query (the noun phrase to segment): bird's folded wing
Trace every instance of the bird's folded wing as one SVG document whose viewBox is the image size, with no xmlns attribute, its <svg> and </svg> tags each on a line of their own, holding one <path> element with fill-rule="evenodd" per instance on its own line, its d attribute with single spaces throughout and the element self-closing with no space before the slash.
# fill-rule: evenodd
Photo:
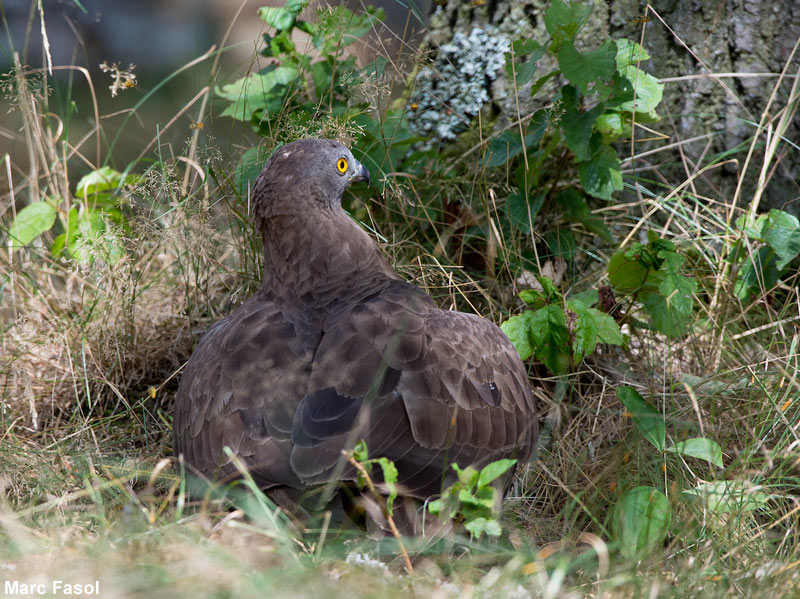
<svg viewBox="0 0 800 599">
<path fill-rule="evenodd" d="M 484 464 L 503 457 L 528 458 L 536 435 L 536 416 L 526 372 L 514 348 L 499 328 L 481 317 L 437 309 L 426 295 L 404 282 L 393 282 L 389 288 L 340 315 L 324 333 L 313 360 L 309 387 L 295 414 L 292 431 L 292 469 L 307 482 L 330 478 L 341 459 L 341 451 L 366 438 L 371 455 L 389 457 L 397 462 L 401 477 L 421 487 L 434 483 L 422 479 L 441 475 L 450 462 Z"/>
<path fill-rule="evenodd" d="M 306 388 L 310 369 L 311 352 L 306 350 L 291 319 L 262 296 L 255 296 L 209 330 L 198 345 L 186 367 L 176 399 L 174 423 L 176 454 L 182 454 L 192 468 L 211 478 L 223 478 L 237 473 L 222 451 L 225 445 L 247 465 L 259 483 L 265 487 L 277 484 L 300 486 L 300 482 L 289 466 L 291 447 L 290 437 L 295 409 Z"/>
</svg>

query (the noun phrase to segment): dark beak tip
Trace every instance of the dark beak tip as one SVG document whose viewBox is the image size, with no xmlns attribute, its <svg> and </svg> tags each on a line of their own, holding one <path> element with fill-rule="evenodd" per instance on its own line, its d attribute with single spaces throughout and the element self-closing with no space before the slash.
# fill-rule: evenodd
<svg viewBox="0 0 800 599">
<path fill-rule="evenodd" d="M 349 181 L 351 183 L 362 182 L 366 182 L 369 186 L 370 182 L 370 175 L 368 169 L 363 165 L 359 165 L 359 169 L 357 170 L 356 174 L 351 177 Z"/>
</svg>

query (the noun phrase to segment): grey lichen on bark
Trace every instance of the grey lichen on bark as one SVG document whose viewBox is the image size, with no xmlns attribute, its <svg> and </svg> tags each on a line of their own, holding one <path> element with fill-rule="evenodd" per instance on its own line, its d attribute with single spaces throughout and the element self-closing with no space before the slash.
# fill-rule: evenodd
<svg viewBox="0 0 800 599">
<path fill-rule="evenodd" d="M 649 21 L 643 25 L 638 17 L 645 16 L 645 4 L 635 0 L 596 1 L 590 21 L 583 28 L 577 40 L 578 48 L 594 48 L 609 36 L 637 41 L 641 40 L 653 59 L 641 67 L 661 79 L 713 73 L 781 73 L 800 34 L 800 4 L 794 0 L 691 0 L 653 0 Z M 695 161 L 703 158 L 702 168 L 715 155 L 748 143 L 777 83 L 776 77 L 702 77 L 667 83 L 659 113 L 665 117 L 654 127 L 678 141 L 713 132 L 710 147 L 707 138 L 683 147 L 691 170 Z M 424 43 L 435 53 L 437 48 L 448 43 L 457 31 L 469 33 L 475 26 L 510 40 L 525 39 L 548 40 L 543 19 L 549 0 L 487 0 L 482 2 L 449 0 L 435 4 Z M 766 191 L 761 207 L 777 207 L 800 213 L 800 152 L 785 143 L 775 174 Z M 488 88 L 489 96 L 484 112 L 490 108 L 499 123 L 509 122 L 546 104 L 557 83 L 541 91 L 531 100 L 523 89 L 518 91 L 519 106 L 503 69 Z M 734 155 L 740 162 L 711 171 L 697 183 L 699 193 L 731 198 L 746 149 Z M 773 103 L 772 115 L 786 105 L 792 78 L 782 83 Z M 547 55 L 538 62 L 537 78 L 556 66 Z M 784 136 L 791 141 L 800 138 L 799 119 L 795 119 Z M 745 189 L 753 190 L 758 165 L 749 169 Z M 798 75 L 800 52 L 786 70 L 789 75 Z M 672 174 L 678 177 L 685 171 L 682 164 L 674 164 Z M 746 205 L 749 196 L 745 191 L 740 201 Z"/>
</svg>

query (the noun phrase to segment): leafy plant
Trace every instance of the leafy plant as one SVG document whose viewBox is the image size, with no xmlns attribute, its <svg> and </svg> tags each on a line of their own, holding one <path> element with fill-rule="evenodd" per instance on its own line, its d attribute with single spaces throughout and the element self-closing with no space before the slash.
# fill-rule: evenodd
<svg viewBox="0 0 800 599">
<path fill-rule="evenodd" d="M 744 216 L 737 220 L 737 226 L 749 243 L 743 240 L 736 245 L 732 253 L 732 260 L 741 264 L 734 289 L 736 296 L 743 301 L 748 301 L 754 293 L 771 289 L 788 270 L 789 265 L 800 255 L 800 222 L 797 217 L 781 210 L 773 209 L 766 214 L 759 215 L 754 221 L 750 222 Z M 761 247 L 749 254 L 748 246 L 754 244 Z"/>
<path fill-rule="evenodd" d="M 631 298 L 631 308 L 640 303 L 655 330 L 671 337 L 675 337 L 684 334 L 687 330 L 692 318 L 694 303 L 694 295 L 697 285 L 696 281 L 684 274 L 685 257 L 677 253 L 674 244 L 650 231 L 647 244 L 634 243 L 627 249 L 617 251 L 610 259 L 607 267 L 609 280 L 616 294 Z"/>
<path fill-rule="evenodd" d="M 353 459 L 362 466 L 368 476 L 374 463 L 379 465 L 381 469 L 384 483 L 389 493 L 386 499 L 386 509 L 390 517 L 393 511 L 393 505 L 398 493 L 397 485 L 398 477 L 398 472 L 394 463 L 386 457 L 373 458 L 369 458 L 367 445 L 365 441 L 361 440 L 355 446 L 351 454 Z M 357 484 L 362 488 L 368 485 L 364 475 L 359 469 Z"/>
<path fill-rule="evenodd" d="M 122 256 L 123 248 L 109 233 L 109 223 L 125 228 L 126 220 L 120 205 L 117 193 L 123 186 L 134 184 L 139 181 L 139 176 L 131 174 L 125 175 L 109 167 L 102 167 L 87 174 L 78 181 L 75 191 L 76 200 L 65 213 L 61 208 L 62 200 L 49 198 L 32 203 L 21 209 L 9 228 L 9 236 L 12 246 L 17 249 L 28 245 L 44 233 L 51 230 L 58 222 L 63 232 L 56 236 L 51 245 L 51 251 L 54 257 L 65 256 L 83 262 L 92 262 L 98 255 L 109 264 L 115 263 Z"/>
<path fill-rule="evenodd" d="M 558 375 L 566 373 L 594 351 L 599 343 L 622 345 L 624 341 L 620 328 L 611 315 L 593 307 L 598 301 L 598 293 L 592 289 L 566 299 L 548 277 L 537 277 L 543 291 L 524 290 L 519 296 L 532 308 L 503 322 L 501 328 L 513 343 L 524 360 L 534 356 L 543 363 L 554 374 Z"/>
<path fill-rule="evenodd" d="M 463 470 L 455 463 L 451 466 L 458 473 L 458 480 L 444 491 L 441 497 L 428 503 L 428 510 L 435 516 L 446 516 L 452 519 L 459 518 L 463 520 L 465 527 L 474 538 L 479 538 L 485 533 L 490 536 L 499 536 L 502 531 L 496 510 L 498 502 L 498 490 L 491 484 L 516 464 L 515 459 L 502 459 L 489 464 L 479 471 L 469 466 Z"/>
<path fill-rule="evenodd" d="M 651 486 L 637 486 L 626 492 L 617 502 L 612 519 L 612 533 L 620 545 L 621 553 L 632 558 L 642 557 L 664 541 L 672 519 L 672 508 L 663 491 Z M 723 468 L 722 452 L 718 443 L 705 437 L 690 438 L 666 448 L 666 427 L 663 415 L 650 404 L 632 387 L 625 386 L 617 389 L 617 396 L 638 430 L 661 454 L 672 453 L 705 461 L 718 468 Z M 709 510 L 716 511 L 723 506 L 730 496 L 720 497 L 716 487 L 709 493 L 707 487 L 708 483 L 701 483 L 694 488 L 684 491 L 685 496 L 702 496 L 707 498 Z M 753 497 L 748 507 L 758 505 L 758 499 Z"/>
<path fill-rule="evenodd" d="M 232 83 L 216 89 L 216 94 L 229 104 L 221 114 L 250 124 L 257 133 L 267 135 L 270 131 L 270 118 L 280 113 L 288 113 L 300 122 L 308 124 L 322 109 L 330 116 L 345 122 L 369 108 L 364 102 L 352 102 L 353 91 L 365 76 L 377 68 L 374 64 L 362 69 L 357 68 L 355 56 L 345 54 L 345 48 L 361 37 L 383 18 L 383 11 L 368 8 L 364 13 L 355 14 L 345 7 L 335 7 L 318 10 L 318 23 L 311 23 L 298 18 L 308 4 L 308 0 L 287 0 L 283 7 L 261 7 L 258 12 L 260 18 L 273 28 L 274 35 L 264 34 L 265 47 L 260 52 L 263 57 L 274 59 L 271 64 Z M 309 35 L 319 58 L 315 60 L 297 50 L 291 34 L 296 29 Z"/>
<path fill-rule="evenodd" d="M 591 16 L 592 6 L 555 0 L 545 12 L 545 25 L 551 39 L 547 45 L 533 40 L 517 40 L 507 55 L 507 73 L 517 86 L 528 89 L 531 96 L 536 96 L 551 79 L 562 77 L 568 81 L 555 94 L 556 105 L 550 110 L 541 109 L 524 122 L 494 138 L 488 145 L 486 163 L 489 167 L 509 164 L 514 170 L 518 191 L 508 197 L 508 209 L 511 222 L 527 231 L 543 204 L 543 196 L 538 190 L 544 188 L 542 176 L 553 171 L 541 167 L 549 159 L 557 159 L 556 176 L 560 173 L 564 158 L 571 157 L 584 193 L 599 199 L 612 200 L 614 193 L 622 189 L 621 162 L 611 144 L 632 131 L 633 122 L 651 122 L 660 119 L 655 110 L 662 98 L 663 84 L 637 66 L 650 58 L 643 46 L 627 39 L 607 40 L 594 50 L 580 51 L 575 48 L 575 37 Z M 560 198 L 568 203 L 563 215 L 571 222 L 578 222 L 608 240 L 610 235 L 601 222 L 587 222 L 588 206 L 582 194 L 571 188 L 572 194 Z M 537 62 L 547 54 L 556 59 L 558 67 L 536 78 Z"/>
</svg>

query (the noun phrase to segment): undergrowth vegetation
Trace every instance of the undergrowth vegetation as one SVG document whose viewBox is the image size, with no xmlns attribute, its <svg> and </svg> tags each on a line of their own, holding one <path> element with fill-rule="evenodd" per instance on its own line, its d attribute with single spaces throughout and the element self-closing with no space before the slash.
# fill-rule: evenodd
<svg viewBox="0 0 800 599">
<path fill-rule="evenodd" d="M 226 73 L 216 49 L 178 70 L 204 69 L 209 82 L 162 127 L 147 132 L 136 161 L 118 163 L 114 151 L 121 130 L 106 130 L 103 112 L 111 95 L 95 77 L 115 70 L 111 93 L 139 92 L 120 127 L 135 127 L 137 113 L 159 88 L 139 91 L 132 69 L 69 65 L 31 69 L 10 46 L 15 66 L 2 80 L 13 142 L 1 161 L 4 199 L 0 209 L 0 569 L 7 580 L 101 581 L 101 594 L 250 596 L 279 588 L 282 596 L 793 596 L 800 590 L 798 350 L 800 221 L 788 210 L 761 210 L 760 202 L 780 155 L 799 150 L 783 133 L 798 111 L 800 73 L 795 49 L 747 144 L 692 161 L 661 111 L 658 56 L 648 55 L 645 22 L 658 20 L 649 7 L 640 40 L 604 39 L 599 43 L 580 42 L 591 6 L 554 0 L 543 16 L 550 39 L 509 40 L 487 31 L 464 32 L 444 52 L 447 62 L 423 54 L 403 61 L 374 47 L 382 12 L 339 8 L 309 9 L 299 0 L 258 11 L 266 32 L 249 68 Z M 171 401 L 183 366 L 202 332 L 259 287 L 260 244 L 247 211 L 249 190 L 264 161 L 279 145 L 303 136 L 337 137 L 371 170 L 373 187 L 347 194 L 345 209 L 382 243 L 391 263 L 443 306 L 481 314 L 501 325 L 528 364 L 542 435 L 534 462 L 520 466 L 500 518 L 493 511 L 494 489 L 488 484 L 513 464 L 459 472 L 459 482 L 429 507 L 466 524 L 446 536 L 374 539 L 361 531 L 302 530 L 276 510 L 245 475 L 241 484 L 189 495 L 182 465 L 171 456 Z M 500 117 L 474 80 L 490 86 L 499 77 L 514 105 L 537 107 Z M 720 167 L 736 173 L 736 193 L 728 198 L 703 176 Z M 54 91 L 85 87 L 92 102 L 54 102 Z M 164 151 L 163 136 L 183 123 L 180 151 Z M 361 446 L 361 462 L 392 468 Z M 350 50 L 359 43 L 373 58 L 360 64 Z M 401 558 L 406 551 L 415 565 L 409 575 Z"/>
</svg>

